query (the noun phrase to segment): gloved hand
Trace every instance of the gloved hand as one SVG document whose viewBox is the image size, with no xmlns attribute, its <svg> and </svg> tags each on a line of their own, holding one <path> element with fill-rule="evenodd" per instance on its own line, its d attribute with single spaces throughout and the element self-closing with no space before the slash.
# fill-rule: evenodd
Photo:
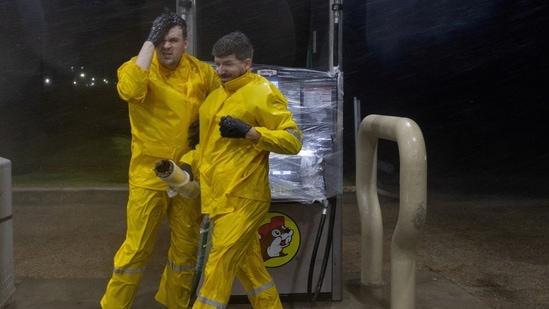
<svg viewBox="0 0 549 309">
<path fill-rule="evenodd" d="M 251 128 L 252 126 L 238 119 L 233 118 L 228 115 L 222 117 L 219 123 L 220 127 L 221 137 L 238 138 L 245 138 L 246 134 Z"/>
<path fill-rule="evenodd" d="M 186 164 L 182 164 L 180 167 L 182 170 L 188 173 L 190 179 L 188 179 L 192 182 L 194 180 L 194 176 L 192 172 L 192 168 L 191 165 L 184 163 Z"/>
<path fill-rule="evenodd" d="M 156 48 L 160 43 L 161 43 L 168 31 L 167 27 L 172 19 L 169 13 L 165 12 L 157 17 L 154 21 L 148 36 L 147 40 L 153 43 Z"/>
<path fill-rule="evenodd" d="M 196 120 L 189 126 L 188 144 L 190 148 L 191 149 L 195 149 L 197 144 L 199 143 L 199 122 L 200 121 Z"/>
</svg>

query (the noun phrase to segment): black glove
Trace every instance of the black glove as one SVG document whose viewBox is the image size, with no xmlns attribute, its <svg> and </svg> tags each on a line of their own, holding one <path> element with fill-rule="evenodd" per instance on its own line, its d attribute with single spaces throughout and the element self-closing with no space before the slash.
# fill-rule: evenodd
<svg viewBox="0 0 549 309">
<path fill-rule="evenodd" d="M 192 181 L 194 180 L 194 176 L 192 172 L 192 167 L 188 164 L 184 163 L 186 164 L 182 164 L 180 167 L 182 170 L 188 173 L 190 177 L 190 181 Z"/>
<path fill-rule="evenodd" d="M 238 119 L 233 118 L 230 116 L 223 116 L 219 122 L 221 135 L 222 137 L 237 138 L 245 138 L 247 132 L 251 129 L 251 125 L 248 124 Z"/>
<path fill-rule="evenodd" d="M 188 145 L 190 148 L 191 149 L 195 149 L 196 146 L 199 142 L 199 122 L 200 121 L 196 120 L 189 126 Z"/>
<path fill-rule="evenodd" d="M 167 28 L 170 23 L 172 19 L 170 15 L 166 11 L 158 17 L 154 21 L 148 36 L 147 40 L 153 43 L 156 48 L 162 41 L 166 35 L 169 29 Z"/>
</svg>

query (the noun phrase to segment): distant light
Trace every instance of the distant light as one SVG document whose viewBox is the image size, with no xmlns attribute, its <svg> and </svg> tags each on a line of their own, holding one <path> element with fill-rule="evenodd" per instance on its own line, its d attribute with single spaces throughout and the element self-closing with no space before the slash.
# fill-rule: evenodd
<svg viewBox="0 0 549 309">
<path fill-rule="evenodd" d="M 107 79 L 103 79 L 103 81 L 106 85 L 107 84 L 109 83 Z"/>
<path fill-rule="evenodd" d="M 85 73 L 81 73 L 80 76 L 80 77 L 84 78 L 85 77 Z"/>
<path fill-rule="evenodd" d="M 49 78 L 45 78 L 44 83 L 47 85 L 51 84 L 51 80 Z"/>
<path fill-rule="evenodd" d="M 73 85 L 77 85 L 77 82 L 75 81 L 73 81 Z"/>
</svg>

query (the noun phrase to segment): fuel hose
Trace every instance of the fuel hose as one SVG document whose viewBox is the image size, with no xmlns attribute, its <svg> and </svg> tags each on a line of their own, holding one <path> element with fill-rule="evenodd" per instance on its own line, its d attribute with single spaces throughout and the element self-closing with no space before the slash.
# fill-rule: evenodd
<svg viewBox="0 0 549 309">
<path fill-rule="evenodd" d="M 335 219 L 335 205 L 332 204 L 327 200 L 322 201 L 323 209 L 311 257 L 309 268 L 307 287 L 307 292 L 311 301 L 315 301 L 320 293 L 323 283 L 327 267 L 332 246 L 333 234 Z M 328 209 L 330 210 L 330 217 L 328 229 L 328 234 L 324 254 L 317 284 L 316 285 L 316 289 L 313 294 L 312 288 L 314 271 L 316 259 L 327 215 Z"/>
</svg>

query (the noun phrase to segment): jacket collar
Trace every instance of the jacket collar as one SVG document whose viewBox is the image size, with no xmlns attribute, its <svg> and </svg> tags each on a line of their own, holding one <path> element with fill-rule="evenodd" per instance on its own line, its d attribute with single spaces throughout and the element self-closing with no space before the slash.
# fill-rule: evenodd
<svg viewBox="0 0 549 309">
<path fill-rule="evenodd" d="M 247 70 L 243 75 L 228 82 L 224 83 L 224 88 L 228 91 L 235 91 L 249 83 L 253 78 L 253 76 L 251 72 L 251 70 Z"/>
</svg>

